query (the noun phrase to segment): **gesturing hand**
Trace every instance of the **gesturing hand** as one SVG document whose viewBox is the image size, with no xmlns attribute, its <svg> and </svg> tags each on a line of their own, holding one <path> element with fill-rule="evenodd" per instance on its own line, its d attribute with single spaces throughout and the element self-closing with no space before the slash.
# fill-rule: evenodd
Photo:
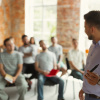
<svg viewBox="0 0 100 100">
<path fill-rule="evenodd" d="M 87 79 L 88 83 L 92 85 L 96 85 L 98 83 L 99 77 L 98 75 L 94 73 L 89 71 L 88 69 L 87 72 L 87 73 L 84 77 Z"/>
</svg>

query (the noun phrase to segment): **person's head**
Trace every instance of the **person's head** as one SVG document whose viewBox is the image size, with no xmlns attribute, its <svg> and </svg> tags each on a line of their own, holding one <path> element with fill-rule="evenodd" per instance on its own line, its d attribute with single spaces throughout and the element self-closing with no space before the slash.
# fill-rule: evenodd
<svg viewBox="0 0 100 100">
<path fill-rule="evenodd" d="M 30 40 L 30 44 L 35 44 L 35 40 L 34 37 L 31 37 Z"/>
<path fill-rule="evenodd" d="M 78 47 L 78 43 L 77 39 L 73 38 L 72 41 L 72 42 L 74 49 L 77 49 Z"/>
<path fill-rule="evenodd" d="M 57 38 L 55 37 L 51 37 L 51 40 L 52 44 L 57 44 Z"/>
<path fill-rule="evenodd" d="M 88 13 L 84 15 L 85 23 L 85 31 L 88 36 L 89 39 L 92 40 L 96 40 L 97 37 L 98 39 L 99 34 L 96 33 L 100 33 L 100 11 L 91 11 L 89 12 Z"/>
<path fill-rule="evenodd" d="M 14 42 L 9 38 L 8 38 L 4 40 L 4 45 L 6 49 L 8 52 L 12 52 L 14 49 Z"/>
<path fill-rule="evenodd" d="M 15 42 L 13 37 L 8 37 L 14 42 Z"/>
<path fill-rule="evenodd" d="M 39 41 L 40 47 L 41 47 L 43 51 L 47 49 L 46 43 L 42 40 Z"/>
<path fill-rule="evenodd" d="M 28 45 L 29 43 L 28 36 L 27 35 L 23 35 L 22 38 L 22 42 L 23 40 L 24 45 Z"/>
</svg>

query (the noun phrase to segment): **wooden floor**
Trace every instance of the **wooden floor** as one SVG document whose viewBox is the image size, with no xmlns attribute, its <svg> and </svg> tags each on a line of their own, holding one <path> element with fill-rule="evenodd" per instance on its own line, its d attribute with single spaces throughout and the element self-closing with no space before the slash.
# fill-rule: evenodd
<svg viewBox="0 0 100 100">
<path fill-rule="evenodd" d="M 71 76 L 64 75 L 66 76 L 62 77 L 64 79 L 65 83 L 64 94 L 65 100 L 79 100 L 78 95 L 79 91 L 82 87 L 82 81 L 74 78 Z M 57 100 L 58 92 L 58 85 L 54 85 L 56 86 L 44 86 L 44 100 Z M 29 90 L 25 96 L 25 100 L 37 100 L 37 81 L 38 80 L 34 79 L 32 81 L 32 89 L 30 91 Z M 18 96 L 20 95 L 18 95 L 16 87 L 7 87 L 9 88 L 5 88 L 6 93 L 9 95 L 10 99 L 11 100 L 18 100 Z"/>
</svg>

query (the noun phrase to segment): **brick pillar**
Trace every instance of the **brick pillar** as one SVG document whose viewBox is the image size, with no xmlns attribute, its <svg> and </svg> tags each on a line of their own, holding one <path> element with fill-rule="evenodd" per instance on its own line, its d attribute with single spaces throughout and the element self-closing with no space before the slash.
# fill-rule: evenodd
<svg viewBox="0 0 100 100">
<path fill-rule="evenodd" d="M 11 31 L 11 7 L 10 0 L 2 0 L 2 2 L 0 8 L 0 46 L 4 44 L 3 43 L 4 39 L 10 36 L 11 34 L 10 35 Z"/>
<path fill-rule="evenodd" d="M 80 14 L 80 0 L 58 0 L 58 4 L 57 15 L 57 34 L 59 45 L 60 43 L 63 47 L 67 48 L 71 48 L 72 44 L 71 46 L 71 41 L 73 37 L 78 38 L 79 38 L 79 30 Z"/>
<path fill-rule="evenodd" d="M 11 23 L 12 29 L 11 33 L 12 37 L 16 38 L 15 39 L 15 43 L 17 46 L 21 46 L 22 44 L 21 38 L 22 36 L 25 32 L 24 33 L 25 29 L 25 0 L 13 0 L 12 3 L 12 10 L 11 17 L 12 15 Z"/>
</svg>

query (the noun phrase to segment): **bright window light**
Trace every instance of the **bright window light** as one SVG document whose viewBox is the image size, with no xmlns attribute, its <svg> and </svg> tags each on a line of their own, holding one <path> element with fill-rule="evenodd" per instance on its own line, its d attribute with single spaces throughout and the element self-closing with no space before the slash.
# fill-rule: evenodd
<svg viewBox="0 0 100 100">
<path fill-rule="evenodd" d="M 55 36 L 56 35 L 57 19 L 57 0 L 25 0 L 25 34 L 29 36 L 29 37 L 34 36 L 37 41 L 39 41 L 41 39 L 45 40 L 49 45 L 50 41 L 51 36 Z"/>
</svg>

